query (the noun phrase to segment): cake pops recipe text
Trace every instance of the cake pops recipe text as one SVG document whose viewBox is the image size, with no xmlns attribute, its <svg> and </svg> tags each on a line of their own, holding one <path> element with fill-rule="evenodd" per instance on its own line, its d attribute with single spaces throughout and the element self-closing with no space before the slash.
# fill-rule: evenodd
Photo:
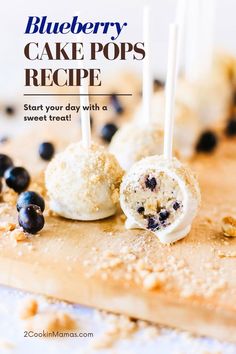
<svg viewBox="0 0 236 354">
<path fill-rule="evenodd" d="M 142 41 L 134 43 L 127 41 L 119 43 L 115 42 L 122 32 L 128 25 L 126 22 L 122 23 L 116 22 L 90 22 L 82 23 L 78 21 L 78 16 L 74 16 L 70 22 L 49 22 L 46 16 L 39 17 L 35 16 L 29 16 L 24 33 L 28 41 L 29 36 L 33 35 L 32 40 L 25 44 L 24 49 L 24 54 L 27 64 L 29 60 L 32 67 L 24 69 L 25 73 L 25 86 L 28 87 L 32 86 L 36 87 L 41 86 L 81 86 L 84 79 L 88 79 L 89 86 L 102 86 L 101 68 L 85 68 L 84 63 L 88 61 L 106 60 L 113 61 L 118 60 L 122 61 L 129 60 L 143 60 L 145 57 L 145 43 Z M 44 62 L 50 62 L 53 61 L 72 61 L 76 64 L 76 68 L 60 67 L 52 69 L 48 67 L 38 68 L 38 65 Z M 65 34 L 75 34 L 75 41 L 61 41 L 61 37 L 54 42 L 49 35 L 67 35 Z M 102 35 L 108 35 L 109 42 L 105 43 L 87 41 L 88 36 L 91 36 Z M 34 40 L 36 34 L 44 35 L 46 41 L 44 42 Z M 82 67 L 77 67 L 79 61 Z M 86 35 L 86 41 L 84 39 Z"/>
</svg>

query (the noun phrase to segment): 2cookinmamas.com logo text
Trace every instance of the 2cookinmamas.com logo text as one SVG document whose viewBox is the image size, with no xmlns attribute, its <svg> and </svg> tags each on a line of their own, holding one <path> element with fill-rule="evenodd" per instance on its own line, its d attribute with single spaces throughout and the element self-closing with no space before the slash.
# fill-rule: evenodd
<svg viewBox="0 0 236 354">
<path fill-rule="evenodd" d="M 42 330 L 44 331 L 34 332 L 36 331 L 24 331 L 24 337 L 31 338 L 41 337 L 46 338 L 66 338 L 64 337 L 71 338 L 84 338 L 89 337 L 91 338 L 95 335 L 91 332 L 67 332 L 51 331 L 51 332 Z"/>
</svg>

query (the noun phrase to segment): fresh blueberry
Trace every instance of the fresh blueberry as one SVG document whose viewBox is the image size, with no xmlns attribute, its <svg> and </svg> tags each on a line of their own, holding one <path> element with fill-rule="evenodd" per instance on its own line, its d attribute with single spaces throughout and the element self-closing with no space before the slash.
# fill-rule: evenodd
<svg viewBox="0 0 236 354">
<path fill-rule="evenodd" d="M 6 106 L 5 109 L 5 113 L 10 116 L 14 115 L 15 113 L 15 108 L 12 106 Z"/>
<path fill-rule="evenodd" d="M 118 129 L 116 125 L 112 123 L 108 123 L 104 125 L 101 131 L 101 136 L 104 141 L 109 142 L 110 142 L 113 136 L 116 132 Z"/>
<path fill-rule="evenodd" d="M 204 131 L 200 137 L 196 146 L 196 150 L 199 152 L 211 152 L 217 146 L 218 140 L 218 139 L 215 133 L 211 131 Z"/>
<path fill-rule="evenodd" d="M 148 219 L 148 223 L 147 228 L 153 231 L 156 230 L 158 230 L 160 228 L 158 223 L 153 217 L 149 217 Z"/>
<path fill-rule="evenodd" d="M 173 209 L 176 210 L 180 208 L 180 205 L 176 200 L 173 205 Z"/>
<path fill-rule="evenodd" d="M 39 206 L 30 204 L 32 205 L 25 206 L 21 208 L 19 214 L 18 218 L 19 224 L 24 230 L 25 231 L 29 233 L 34 234 L 41 230 L 43 228 L 44 224 L 44 218 L 41 210 Z"/>
<path fill-rule="evenodd" d="M 27 189 L 28 186 L 30 182 L 30 176 L 26 169 L 22 167 L 10 167 L 5 171 L 4 176 L 5 180 L 7 185 L 18 193 L 20 193 Z"/>
<path fill-rule="evenodd" d="M 0 177 L 4 177 L 3 176 L 5 172 L 8 168 L 13 166 L 13 162 L 11 158 L 4 154 L 0 154 Z"/>
<path fill-rule="evenodd" d="M 226 127 L 225 132 L 226 135 L 232 137 L 230 136 L 235 136 L 236 134 L 236 118 L 233 118 L 229 120 Z"/>
<path fill-rule="evenodd" d="M 236 105 L 236 91 L 234 91 L 233 96 L 233 105 Z"/>
<path fill-rule="evenodd" d="M 10 139 L 6 136 L 1 136 L 0 139 L 0 144 L 4 144 Z"/>
<path fill-rule="evenodd" d="M 112 105 L 114 109 L 117 114 L 122 114 L 124 111 L 124 109 L 121 104 L 119 97 L 118 98 L 117 94 L 113 93 L 112 95 L 111 93 L 110 100 Z"/>
<path fill-rule="evenodd" d="M 153 83 L 154 87 L 154 90 L 157 90 L 164 87 L 164 82 L 158 79 L 154 79 Z"/>
<path fill-rule="evenodd" d="M 157 183 L 157 182 L 155 178 L 156 177 L 151 177 L 150 179 L 149 175 L 145 181 L 145 184 L 146 188 L 151 189 L 152 192 L 156 187 Z"/>
<path fill-rule="evenodd" d="M 159 213 L 159 219 L 160 221 L 164 221 L 169 217 L 170 213 L 166 210 L 162 211 Z"/>
<path fill-rule="evenodd" d="M 38 193 L 31 191 L 27 191 L 22 193 L 21 193 L 18 199 L 17 204 L 17 211 L 19 212 L 21 208 L 27 206 L 31 204 L 39 206 L 42 212 L 43 212 L 45 208 L 45 204 L 44 200 Z"/>
<path fill-rule="evenodd" d="M 39 149 L 39 154 L 42 159 L 47 161 L 51 160 L 55 152 L 55 150 L 53 144 L 50 142 L 44 142 L 40 144 Z"/>
<path fill-rule="evenodd" d="M 143 206 L 139 206 L 141 207 L 138 207 L 137 212 L 140 214 L 144 213 L 145 209 Z"/>
</svg>

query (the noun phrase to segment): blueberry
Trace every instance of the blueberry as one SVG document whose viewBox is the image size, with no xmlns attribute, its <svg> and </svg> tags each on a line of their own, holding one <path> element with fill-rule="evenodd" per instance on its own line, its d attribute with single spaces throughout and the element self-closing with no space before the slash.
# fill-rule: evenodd
<svg viewBox="0 0 236 354">
<path fill-rule="evenodd" d="M 10 139 L 6 136 L 1 136 L 0 139 L 0 144 L 4 144 Z"/>
<path fill-rule="evenodd" d="M 5 113 L 10 116 L 14 115 L 15 113 L 15 108 L 12 106 L 6 106 L 5 109 Z"/>
<path fill-rule="evenodd" d="M 145 181 L 145 184 L 146 188 L 151 189 L 152 192 L 155 188 L 157 184 L 157 182 L 155 178 L 155 177 L 150 178 L 149 175 Z"/>
<path fill-rule="evenodd" d="M 157 90 L 164 87 L 164 82 L 158 79 L 154 79 L 153 83 L 154 87 L 154 90 Z"/>
<path fill-rule="evenodd" d="M 22 193 L 21 193 L 18 199 L 17 204 L 17 211 L 19 212 L 21 208 L 27 206 L 31 204 L 39 206 L 42 212 L 43 212 L 45 208 L 45 204 L 44 200 L 38 193 L 31 191 L 27 191 Z"/>
<path fill-rule="evenodd" d="M 27 189 L 28 186 L 30 182 L 30 176 L 26 169 L 22 167 L 9 167 L 4 174 L 4 177 L 7 185 L 14 190 L 19 193 L 20 193 Z"/>
<path fill-rule="evenodd" d="M 6 155 L 2 154 L 0 154 L 0 177 L 4 177 L 3 176 L 5 172 L 8 168 L 13 166 L 13 162 L 11 158 Z"/>
<path fill-rule="evenodd" d="M 159 213 L 159 219 L 160 221 L 164 221 L 169 217 L 170 213 L 166 210 L 165 210 Z"/>
<path fill-rule="evenodd" d="M 141 207 L 138 207 L 137 212 L 140 214 L 144 213 L 145 209 L 143 206 L 139 206 Z"/>
<path fill-rule="evenodd" d="M 25 231 L 29 233 L 34 234 L 41 230 L 43 228 L 44 224 L 44 218 L 41 210 L 39 206 L 30 204 L 32 205 L 25 206 L 21 208 L 19 214 L 18 218 L 19 224 L 24 230 Z"/>
<path fill-rule="evenodd" d="M 228 136 L 235 136 L 236 134 L 236 118 L 231 118 L 228 122 L 225 130 L 225 134 Z"/>
<path fill-rule="evenodd" d="M 147 228 L 153 231 L 156 230 L 158 230 L 160 228 L 158 223 L 153 217 L 149 217 L 148 219 L 148 223 Z"/>
<path fill-rule="evenodd" d="M 236 91 L 234 91 L 233 96 L 233 105 L 236 105 Z"/>
<path fill-rule="evenodd" d="M 218 142 L 218 139 L 215 133 L 211 131 L 204 131 L 200 137 L 196 146 L 196 150 L 199 152 L 211 152 L 216 146 Z"/>
<path fill-rule="evenodd" d="M 104 141 L 109 142 L 110 142 L 113 136 L 116 132 L 118 129 L 116 125 L 112 123 L 108 123 L 104 125 L 101 131 L 101 136 Z"/>
<path fill-rule="evenodd" d="M 176 200 L 173 205 L 173 209 L 176 210 L 180 208 L 180 205 Z"/>
<path fill-rule="evenodd" d="M 39 149 L 39 154 L 42 159 L 47 161 L 51 160 L 54 154 L 55 150 L 53 144 L 50 142 L 44 142 L 40 144 Z"/>
<path fill-rule="evenodd" d="M 122 114 L 124 111 L 124 109 L 121 104 L 119 97 L 114 93 L 112 95 L 111 93 L 110 100 L 112 105 L 114 109 L 117 114 Z"/>
</svg>

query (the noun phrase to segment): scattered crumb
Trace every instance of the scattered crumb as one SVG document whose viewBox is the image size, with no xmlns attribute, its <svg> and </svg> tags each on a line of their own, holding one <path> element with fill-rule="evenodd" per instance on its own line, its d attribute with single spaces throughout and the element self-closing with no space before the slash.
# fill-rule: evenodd
<svg viewBox="0 0 236 354">
<path fill-rule="evenodd" d="M 68 314 L 63 312 L 57 311 L 59 312 L 45 312 L 37 313 L 36 315 L 25 320 L 25 327 L 27 330 L 31 330 L 35 332 L 40 331 L 46 331 L 50 332 L 57 331 L 67 331 L 72 330 L 76 328 L 76 321 Z"/>
<path fill-rule="evenodd" d="M 6 349 L 7 350 L 11 350 L 15 348 L 15 345 L 12 343 L 6 340 L 2 339 L 0 339 L 0 348 L 4 350 Z"/>
<path fill-rule="evenodd" d="M 236 251 L 229 252 L 225 252 L 220 250 L 219 252 L 218 250 L 218 257 L 221 258 L 235 258 L 236 256 Z"/>
<path fill-rule="evenodd" d="M 17 242 L 22 241 L 27 239 L 27 236 L 25 232 L 21 229 L 17 229 L 13 230 L 10 234 L 11 239 Z"/>
<path fill-rule="evenodd" d="M 0 231 L 6 232 L 11 231 L 12 231 L 16 228 L 16 224 L 15 223 L 5 222 L 1 222 L 0 225 Z"/>
<path fill-rule="evenodd" d="M 153 272 L 148 274 L 144 277 L 143 284 L 144 289 L 149 290 L 153 290 L 161 287 L 162 286 L 165 279 L 165 277 L 161 274 Z"/>
<path fill-rule="evenodd" d="M 115 343 L 117 341 L 121 339 L 127 338 L 129 337 L 138 329 L 137 322 L 124 315 L 119 315 L 109 314 L 102 312 L 101 311 L 100 315 L 102 319 L 107 321 L 108 325 L 108 327 L 104 333 L 98 338 L 92 342 L 92 348 L 95 349 L 101 349 L 108 348 L 112 347 Z"/>
<path fill-rule="evenodd" d="M 222 228 L 223 234 L 227 237 L 236 237 L 236 219 L 230 216 L 229 216 L 222 218 Z"/>
<path fill-rule="evenodd" d="M 5 192 L 4 190 L 3 197 L 3 201 L 15 207 L 17 201 L 18 195 L 13 189 L 9 188 L 7 188 Z"/>
<path fill-rule="evenodd" d="M 21 309 L 20 310 L 20 318 L 23 319 L 27 319 L 31 317 L 36 315 L 38 311 L 38 303 L 35 299 L 31 298 L 27 298 L 22 305 Z"/>
</svg>

